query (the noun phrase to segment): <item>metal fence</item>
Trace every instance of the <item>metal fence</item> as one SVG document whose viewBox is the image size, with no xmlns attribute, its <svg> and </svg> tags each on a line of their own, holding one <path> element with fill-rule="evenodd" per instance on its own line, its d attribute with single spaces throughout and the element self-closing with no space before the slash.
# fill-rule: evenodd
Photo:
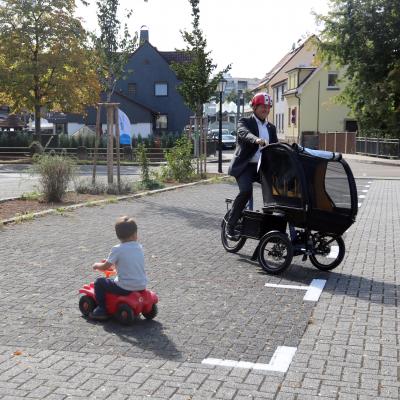
<svg viewBox="0 0 400 400">
<path fill-rule="evenodd" d="M 356 137 L 356 154 L 359 154 L 372 156 L 390 158 L 400 158 L 400 139 L 392 139 L 372 137 Z"/>
<path fill-rule="evenodd" d="M 329 132 L 316 134 L 315 132 L 303 132 L 302 137 L 302 145 L 311 148 L 349 154 L 357 154 L 364 155 L 387 158 L 393 158 L 400 159 L 400 139 L 396 139 L 373 137 L 356 136 L 356 133 L 352 132 Z"/>
</svg>

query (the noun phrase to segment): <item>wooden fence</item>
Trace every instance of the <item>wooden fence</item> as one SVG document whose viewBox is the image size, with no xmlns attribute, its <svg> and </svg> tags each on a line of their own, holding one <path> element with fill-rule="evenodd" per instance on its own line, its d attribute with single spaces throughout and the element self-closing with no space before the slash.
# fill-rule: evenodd
<svg viewBox="0 0 400 400">
<path fill-rule="evenodd" d="M 356 132 L 329 132 L 321 133 L 321 132 L 317 134 L 313 132 L 303 132 L 302 139 L 302 144 L 306 147 L 322 150 L 352 154 L 356 153 Z"/>
<path fill-rule="evenodd" d="M 49 148 L 45 150 L 45 153 L 65 154 L 76 157 L 79 160 L 93 160 L 94 152 L 94 148 L 79 147 L 77 148 Z M 0 160 L 21 159 L 29 159 L 33 156 L 31 149 L 27 147 L 0 147 Z M 164 151 L 168 149 L 158 148 L 146 148 L 147 155 L 150 162 L 157 163 L 165 162 Z M 136 161 L 136 148 L 125 147 L 120 149 L 120 155 L 121 161 Z M 104 162 L 107 158 L 107 148 L 98 148 L 98 155 L 97 159 Z M 116 155 L 116 150 L 114 147 L 114 158 Z"/>
</svg>

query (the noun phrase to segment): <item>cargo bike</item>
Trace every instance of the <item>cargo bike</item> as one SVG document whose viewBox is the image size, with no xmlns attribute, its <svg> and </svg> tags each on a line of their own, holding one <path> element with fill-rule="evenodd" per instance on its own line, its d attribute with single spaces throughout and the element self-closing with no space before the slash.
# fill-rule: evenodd
<svg viewBox="0 0 400 400">
<path fill-rule="evenodd" d="M 226 226 L 230 211 L 231 199 L 226 199 L 227 212 L 221 224 L 221 240 L 226 251 L 236 253 L 242 248 L 247 239 L 254 239 L 259 241 L 252 257 L 253 261 L 257 259 L 261 267 L 270 274 L 278 274 L 288 268 L 294 256 L 302 256 L 302 261 L 309 259 L 316 268 L 325 271 L 332 270 L 342 262 L 345 254 L 345 246 L 342 235 L 355 221 L 358 209 L 357 189 L 351 169 L 340 153 L 336 153 L 309 149 L 295 144 L 275 143 L 262 150 L 261 161 L 259 169 L 263 201 L 262 211 L 245 210 L 235 229 L 235 236 L 228 238 Z"/>
</svg>

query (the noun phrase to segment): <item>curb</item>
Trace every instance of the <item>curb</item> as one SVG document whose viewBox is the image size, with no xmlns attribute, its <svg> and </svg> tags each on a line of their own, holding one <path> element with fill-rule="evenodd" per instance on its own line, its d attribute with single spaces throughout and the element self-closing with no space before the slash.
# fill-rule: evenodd
<svg viewBox="0 0 400 400">
<path fill-rule="evenodd" d="M 190 183 L 172 186 L 165 188 L 145 191 L 140 193 L 121 196 L 116 197 L 111 199 L 105 199 L 92 201 L 71 205 L 72 206 L 61 207 L 63 211 L 72 211 L 78 208 L 97 205 L 114 203 L 116 199 L 116 201 L 123 201 L 123 200 L 139 198 L 155 194 L 174 190 L 187 187 L 194 186 L 200 184 L 205 184 L 213 181 L 215 178 L 208 179 Z M 21 222 L 43 216 L 56 213 L 60 213 L 60 208 L 56 209 L 52 208 L 46 210 L 27 214 L 25 218 L 22 216 L 15 217 L 0 221 L 0 225 L 7 225 L 16 222 Z M 221 174 L 222 175 L 217 177 L 220 179 L 225 179 L 230 176 Z M 12 198 L 4 199 L 0 200 L 0 202 L 10 200 L 19 199 L 18 197 L 16 198 Z"/>
<path fill-rule="evenodd" d="M 361 159 L 343 156 L 343 159 L 348 162 L 349 161 L 360 163 L 374 164 L 376 165 L 387 166 L 391 166 L 400 167 L 400 161 L 390 160 L 384 159 Z"/>
</svg>

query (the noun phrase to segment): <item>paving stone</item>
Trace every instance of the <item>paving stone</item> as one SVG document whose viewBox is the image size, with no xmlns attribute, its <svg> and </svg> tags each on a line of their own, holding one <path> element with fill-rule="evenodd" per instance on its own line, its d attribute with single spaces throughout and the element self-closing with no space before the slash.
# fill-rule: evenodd
<svg viewBox="0 0 400 400">
<path fill-rule="evenodd" d="M 257 242 L 249 240 L 238 254 L 225 253 L 220 242 L 220 221 L 225 211 L 224 198 L 237 192 L 236 186 L 230 183 L 196 186 L 105 206 L 80 209 L 66 217 L 56 215 L 9 227 L 2 231 L 2 247 L 0 254 L 15 268 L 2 272 L 3 286 L 0 308 L 4 316 L 0 323 L 0 400 L 7 398 L 81 399 L 206 399 L 210 398 L 295 400 L 304 399 L 398 399 L 398 296 L 396 263 L 400 255 L 400 249 L 395 238 L 400 237 L 398 201 L 400 193 L 400 181 L 374 181 L 360 210 L 357 221 L 345 235 L 346 255 L 342 265 L 329 273 L 321 272 L 296 258 L 290 268 L 279 277 L 265 275 L 258 265 L 249 260 Z M 97 277 L 89 267 L 93 262 L 104 257 L 116 242 L 113 226 L 116 217 L 123 214 L 133 215 L 138 219 L 140 239 L 144 247 L 150 286 L 160 297 L 160 313 L 154 321 L 139 320 L 132 327 L 122 327 L 117 322 L 91 323 L 81 317 L 77 306 L 79 286 Z M 269 364 L 277 345 L 297 346 L 297 351 L 287 373 L 217 367 L 201 364 L 204 358 L 218 358 Z M 281 290 L 264 287 L 265 282 L 306 285 L 315 278 L 328 280 L 318 303 L 303 302 L 303 291 Z M 10 289 L 16 279 L 20 284 L 17 292 Z M 256 197 L 261 198 L 260 189 L 255 189 Z M 2 249 L 17 249 L 11 254 Z"/>
</svg>

